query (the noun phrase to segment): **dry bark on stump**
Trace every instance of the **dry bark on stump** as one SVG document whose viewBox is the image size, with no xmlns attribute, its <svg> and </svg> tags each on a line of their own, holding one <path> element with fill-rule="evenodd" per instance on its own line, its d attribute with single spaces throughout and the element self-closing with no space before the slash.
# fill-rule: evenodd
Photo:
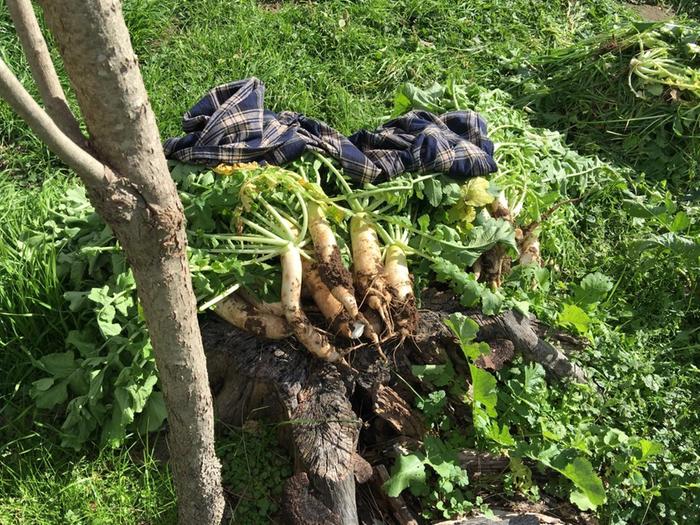
<svg viewBox="0 0 700 525">
<path fill-rule="evenodd" d="M 467 364 L 444 320 L 452 310 L 439 300 L 440 311 L 422 310 L 417 335 L 399 347 L 383 346 L 390 362 L 383 362 L 376 351 L 368 347 L 357 350 L 349 356 L 351 368 L 323 362 L 312 357 L 292 341 L 264 341 L 240 331 L 212 315 L 203 321 L 202 331 L 218 419 L 241 426 L 250 415 L 288 423 L 282 426 L 282 442 L 287 444 L 295 460 L 296 474 L 286 483 L 283 504 L 288 523 L 334 523 L 352 525 L 359 523 L 355 485 L 369 480 L 373 468 L 358 455 L 358 441 L 363 458 L 376 463 L 384 459 L 387 443 L 422 439 L 425 429 L 421 416 L 412 409 L 413 393 L 396 375 L 411 381 L 410 367 L 414 364 L 437 364 L 451 360 L 454 368 L 465 373 Z M 543 364 L 555 377 L 576 377 L 577 369 L 558 351 L 538 338 L 527 319 L 509 312 L 499 316 L 489 317 L 477 312 L 468 313 L 482 328 L 479 339 L 496 342 L 507 350 L 521 351 L 531 358 L 539 358 L 538 349 L 545 348 Z M 401 521 L 395 509 L 389 509 L 388 514 Z M 483 366 L 492 366 L 499 356 L 495 356 Z M 387 501 L 385 495 L 377 494 L 377 501 Z M 375 479 L 372 483 L 375 493 L 379 489 Z"/>
</svg>

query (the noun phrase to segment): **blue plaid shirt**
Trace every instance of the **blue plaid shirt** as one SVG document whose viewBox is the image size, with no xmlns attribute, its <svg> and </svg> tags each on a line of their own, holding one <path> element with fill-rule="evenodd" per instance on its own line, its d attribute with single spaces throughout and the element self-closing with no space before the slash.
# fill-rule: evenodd
<svg viewBox="0 0 700 525">
<path fill-rule="evenodd" d="M 338 160 L 348 175 L 360 183 L 381 181 L 404 172 L 419 173 L 446 173 L 457 178 L 485 175 L 497 170 L 493 155 L 493 143 L 488 139 L 486 122 L 473 111 L 453 111 L 438 116 L 426 111 L 413 111 L 386 123 L 373 132 L 361 130 L 348 138 L 324 123 L 294 112 L 284 111 L 276 115 L 263 107 L 264 84 L 255 77 L 215 87 L 184 115 L 182 125 L 186 136 L 165 140 L 164 147 L 166 157 L 185 162 L 213 165 L 221 163 L 230 164 L 255 161 L 281 165 L 299 158 L 308 148 Z"/>
</svg>

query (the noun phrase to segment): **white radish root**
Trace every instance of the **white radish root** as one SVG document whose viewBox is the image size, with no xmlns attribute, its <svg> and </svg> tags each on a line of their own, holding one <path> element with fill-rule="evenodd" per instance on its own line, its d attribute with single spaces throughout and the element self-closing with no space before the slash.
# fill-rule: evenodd
<svg viewBox="0 0 700 525">
<path fill-rule="evenodd" d="M 413 296 L 413 286 L 407 264 L 407 259 L 405 253 L 401 247 L 396 245 L 392 245 L 387 248 L 385 257 L 384 272 L 388 286 L 389 286 L 393 297 L 402 302 Z"/>
<path fill-rule="evenodd" d="M 352 217 L 350 225 L 355 282 L 356 288 L 362 303 L 366 303 L 371 309 L 377 312 L 384 323 L 389 336 L 393 334 L 393 325 L 389 309 L 389 304 L 391 300 L 391 296 L 387 289 L 385 277 L 383 270 L 381 250 L 377 234 L 373 227 L 364 214 L 357 214 Z"/>
<path fill-rule="evenodd" d="M 343 265 L 337 241 L 331 227 L 326 218 L 322 208 L 317 203 L 309 203 L 308 207 L 309 219 L 309 230 L 313 241 L 320 277 L 333 295 L 343 306 L 352 319 L 357 319 L 359 310 L 355 297 L 352 276 L 347 268 Z"/>
<path fill-rule="evenodd" d="M 300 304 L 302 285 L 302 277 L 303 273 L 300 250 L 290 242 L 280 255 L 282 272 L 282 278 L 281 301 L 287 321 L 296 337 L 313 355 L 330 362 L 336 362 L 342 359 L 340 355 L 329 342 L 327 337 L 313 326 L 304 313 Z"/>
<path fill-rule="evenodd" d="M 264 314 L 268 314 L 278 316 L 284 318 L 284 311 L 281 302 L 264 302 L 260 300 L 252 294 L 240 288 L 236 293 L 243 299 L 254 307 L 256 311 Z"/>
<path fill-rule="evenodd" d="M 215 313 L 236 327 L 254 334 L 255 335 L 269 339 L 283 339 L 291 335 L 291 330 L 286 320 L 282 317 L 267 313 L 260 312 L 236 294 L 232 294 L 217 303 L 214 309 Z"/>
<path fill-rule="evenodd" d="M 537 228 L 531 228 L 521 233 L 520 238 L 516 237 L 520 254 L 519 259 L 519 264 L 526 265 L 534 263 L 540 266 L 542 265 L 542 261 L 540 253 L 539 233 Z"/>
<path fill-rule="evenodd" d="M 353 338 L 353 331 L 350 326 L 350 319 L 342 304 L 333 296 L 328 288 L 322 280 L 315 264 L 305 259 L 302 259 L 303 281 L 315 303 L 327 321 L 331 332 L 336 332 L 347 338 Z"/>
<path fill-rule="evenodd" d="M 413 334 L 417 327 L 418 317 L 412 281 L 408 267 L 406 255 L 403 249 L 395 243 L 387 248 L 385 257 L 384 274 L 392 298 L 391 305 L 391 312 L 394 324 L 403 337 Z"/>
</svg>

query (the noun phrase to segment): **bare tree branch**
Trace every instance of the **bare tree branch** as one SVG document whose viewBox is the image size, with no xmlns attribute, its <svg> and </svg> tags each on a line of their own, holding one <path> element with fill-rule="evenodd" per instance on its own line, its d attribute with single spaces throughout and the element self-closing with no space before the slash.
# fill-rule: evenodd
<svg viewBox="0 0 700 525">
<path fill-rule="evenodd" d="M 45 40 L 42 34 L 30 0 L 7 0 L 7 4 L 31 71 L 32 76 L 37 85 L 47 113 L 62 131 L 75 142 L 81 146 L 85 144 L 85 138 L 82 134 L 79 124 L 70 109 L 61 86 Z"/>
<path fill-rule="evenodd" d="M 108 184 L 116 178 L 111 170 L 80 147 L 66 135 L 29 94 L 5 63 L 0 58 L 0 97 L 9 103 L 12 108 L 30 127 L 43 142 L 65 163 L 79 174 L 87 186 L 94 187 Z"/>
</svg>

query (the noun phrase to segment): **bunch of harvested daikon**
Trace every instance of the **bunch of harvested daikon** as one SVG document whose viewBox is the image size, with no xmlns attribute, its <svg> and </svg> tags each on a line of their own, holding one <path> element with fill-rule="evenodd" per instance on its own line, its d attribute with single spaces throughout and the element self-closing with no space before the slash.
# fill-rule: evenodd
<svg viewBox="0 0 700 525">
<path fill-rule="evenodd" d="M 192 252 L 190 259 L 201 310 L 210 308 L 237 327 L 267 338 L 279 339 L 293 335 L 314 355 L 334 363 L 357 344 L 379 345 L 389 338 L 411 336 L 417 326 L 417 310 L 413 276 L 409 271 L 408 258 L 416 258 L 420 281 L 444 280 L 464 296 L 469 288 L 478 295 L 480 283 L 466 270 L 497 244 L 515 249 L 514 230 L 508 221 L 491 217 L 486 206 L 496 204 L 496 194 L 485 179 L 475 178 L 461 184 L 442 175 L 403 176 L 378 185 L 354 188 L 332 161 L 313 153 L 285 168 L 252 164 L 222 165 L 211 171 L 179 164 L 171 171 L 180 191 L 189 223 L 188 237 Z M 324 326 L 314 326 L 306 315 L 304 302 L 308 296 L 325 320 Z M 230 280 L 221 277 L 228 270 Z M 336 344 L 338 336 L 347 342 Z"/>
</svg>

